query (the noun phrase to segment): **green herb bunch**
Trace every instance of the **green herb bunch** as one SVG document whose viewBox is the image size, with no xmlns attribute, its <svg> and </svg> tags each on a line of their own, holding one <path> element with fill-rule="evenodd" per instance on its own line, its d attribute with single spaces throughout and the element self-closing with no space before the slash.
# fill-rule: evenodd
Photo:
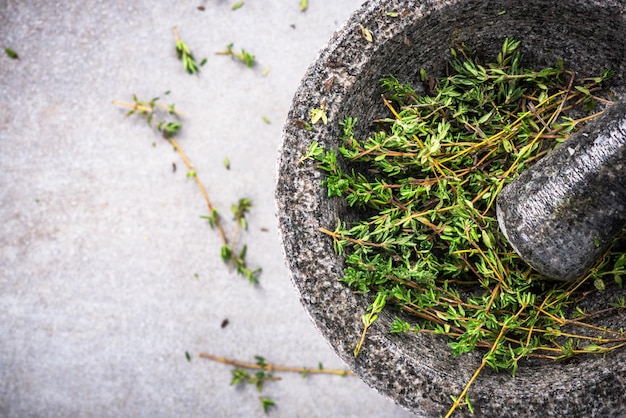
<svg viewBox="0 0 626 418">
<path fill-rule="evenodd" d="M 343 138 L 337 150 L 325 150 L 313 142 L 303 160 L 313 159 L 327 175 L 323 183 L 330 196 L 342 196 L 363 220 L 353 222 L 339 221 L 334 231 L 321 230 L 333 238 L 335 252 L 346 257 L 343 281 L 360 292 L 373 294 L 374 301 L 363 318 L 364 333 L 354 352 L 357 356 L 368 328 L 385 305 L 392 305 L 415 318 L 396 317 L 391 332 L 422 332 L 447 335 L 454 356 L 482 347 L 487 351 L 473 381 L 484 366 L 516 372 L 520 360 L 527 357 L 562 359 L 581 353 L 602 353 L 626 345 L 624 331 L 595 327 L 589 319 L 626 308 L 623 297 L 599 312 L 587 312 L 584 307 L 585 296 L 604 289 L 607 282 L 619 287 L 625 270 L 626 255 L 617 248 L 606 254 L 586 277 L 567 283 L 550 282 L 529 267 L 513 251 L 498 228 L 494 200 L 505 185 L 574 132 L 578 125 L 598 115 L 599 105 L 611 104 L 601 86 L 613 73 L 606 70 L 597 77 L 576 80 L 574 73 L 563 68 L 563 63 L 537 71 L 523 67 L 519 41 L 506 39 L 493 63 L 484 64 L 465 47 L 453 48 L 447 76 L 435 79 L 420 71 L 426 95 L 392 77 L 381 80 L 386 93 L 382 98 L 392 115 L 376 121 L 380 129 L 364 140 L 354 136 L 355 119 L 348 117 L 343 121 Z M 466 391 L 456 399 L 453 409 L 460 405 Z"/>
</svg>

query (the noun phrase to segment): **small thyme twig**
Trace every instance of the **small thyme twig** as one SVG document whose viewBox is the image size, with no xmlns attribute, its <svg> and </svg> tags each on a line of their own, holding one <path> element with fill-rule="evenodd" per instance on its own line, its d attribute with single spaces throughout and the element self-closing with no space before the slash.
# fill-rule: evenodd
<svg viewBox="0 0 626 418">
<path fill-rule="evenodd" d="M 502 326 L 498 335 L 494 342 L 492 347 L 487 354 L 484 355 L 480 365 L 475 371 L 471 378 L 468 381 L 459 396 L 454 400 L 453 404 L 445 416 L 445 418 L 449 418 L 455 410 L 459 407 L 462 400 L 467 399 L 466 396 L 468 390 L 484 368 L 488 363 L 491 357 L 499 346 L 500 341 L 502 340 L 508 328 L 505 324 L 504 326 Z M 518 311 L 511 319 L 509 323 L 513 323 L 526 308 L 527 304 L 522 304 L 522 307 Z"/>
<path fill-rule="evenodd" d="M 177 142 L 171 135 L 164 135 L 164 137 L 173 147 L 185 164 L 189 173 L 195 173 L 189 177 L 193 177 L 204 200 L 207 206 L 209 213 L 215 213 L 216 210 L 200 178 L 196 175 L 196 171 L 191 162 Z M 173 108 L 155 102 L 147 105 L 137 101 L 130 103 L 116 100 L 111 103 L 117 106 L 130 108 L 141 113 L 148 115 L 153 115 L 156 108 L 158 108 L 169 111 Z M 225 232 L 219 217 L 215 217 L 215 228 L 217 229 L 223 244 L 224 245 L 228 245 L 228 240 Z M 174 111 L 177 116 L 181 116 L 182 112 Z M 153 124 L 157 123 L 152 117 L 150 120 Z"/>
<path fill-rule="evenodd" d="M 364 325 L 361 337 L 354 350 L 354 356 L 358 357 L 364 343 L 368 328 L 377 320 L 379 314 L 382 310 L 386 304 L 387 294 L 382 292 L 379 292 L 375 300 L 369 309 L 369 312 L 363 315 L 362 318 L 363 325 Z"/>
<path fill-rule="evenodd" d="M 319 231 L 330 236 L 336 240 L 345 240 L 353 244 L 366 246 L 379 247 L 383 247 L 389 246 L 385 243 L 380 243 L 368 242 L 361 240 L 348 237 L 336 232 L 330 231 L 324 228 L 319 228 Z"/>
<path fill-rule="evenodd" d="M 183 62 L 183 66 L 186 71 L 191 74 L 199 73 L 199 66 L 196 61 L 187 44 L 183 42 L 179 35 L 177 28 L 173 27 L 173 31 L 175 38 L 175 45 L 178 58 Z M 203 59 L 200 66 L 206 62 L 206 59 Z"/>
<path fill-rule="evenodd" d="M 253 205 L 249 199 L 240 199 L 238 205 L 233 205 L 236 224 L 236 231 L 233 239 L 229 240 L 226 234 L 218 211 L 213 204 L 204 185 L 200 179 L 192 163 L 173 136 L 177 134 L 182 125 L 179 121 L 169 122 L 164 120 L 158 121 L 155 117 L 157 110 L 165 111 L 168 115 L 181 116 L 181 112 L 175 110 L 174 105 L 166 106 L 158 102 L 158 97 L 148 102 L 140 101 L 133 95 L 134 102 L 113 101 L 114 105 L 132 109 L 125 115 L 129 116 L 136 113 L 146 118 L 147 122 L 156 128 L 173 147 L 188 168 L 187 176 L 193 178 L 207 206 L 208 215 L 200 217 L 208 220 L 210 227 L 217 230 L 222 243 L 220 253 L 224 262 L 236 268 L 237 273 L 246 277 L 251 284 L 258 284 L 258 279 L 261 269 L 249 269 L 245 260 L 247 249 L 245 245 L 239 251 L 235 251 L 239 238 L 241 229 L 246 229 L 247 225 L 245 214 Z"/>
<path fill-rule="evenodd" d="M 170 113 L 180 117 L 184 116 L 184 113 L 174 109 L 172 106 L 167 106 L 161 103 L 154 103 L 149 106 L 145 104 L 140 104 L 137 102 L 132 103 L 115 100 L 111 103 L 117 106 L 129 108 L 140 113 L 154 113 L 156 110 L 156 108 Z"/>
<path fill-rule="evenodd" d="M 355 374 L 348 370 L 316 368 L 296 367 L 285 366 L 269 364 L 269 363 L 261 365 L 257 363 L 251 363 L 232 359 L 201 352 L 198 357 L 211 360 L 221 363 L 238 367 L 254 370 L 279 371 L 284 372 L 290 372 L 302 374 L 326 374 L 344 376 Z"/>
<path fill-rule="evenodd" d="M 209 197 L 205 187 L 200 179 L 198 175 L 192 175 L 206 204 L 210 214 L 216 213 L 216 210 Z M 176 141 L 170 136 L 165 136 L 165 139 L 169 141 L 170 143 L 178 153 L 188 169 L 189 172 L 196 172 L 191 162 Z M 223 245 L 228 245 L 229 243 L 227 238 L 225 232 L 218 216 L 218 217 L 215 217 L 215 226 L 221 238 Z"/>
<path fill-rule="evenodd" d="M 266 361 L 264 357 L 259 356 L 255 356 L 256 362 L 254 363 L 246 362 L 200 352 L 198 357 L 233 366 L 235 367 L 231 371 L 232 378 L 231 385 L 248 384 L 255 385 L 258 391 L 262 390 L 266 382 L 279 380 L 282 378 L 274 376 L 273 372 L 286 372 L 297 373 L 307 378 L 311 374 L 321 374 L 345 376 L 354 374 L 347 370 L 324 369 L 320 362 L 319 368 L 294 367 L 274 365 Z M 259 396 L 264 412 L 266 412 L 270 406 L 275 406 L 275 402 L 269 398 Z M 256 371 L 254 374 L 248 371 Z"/>
</svg>

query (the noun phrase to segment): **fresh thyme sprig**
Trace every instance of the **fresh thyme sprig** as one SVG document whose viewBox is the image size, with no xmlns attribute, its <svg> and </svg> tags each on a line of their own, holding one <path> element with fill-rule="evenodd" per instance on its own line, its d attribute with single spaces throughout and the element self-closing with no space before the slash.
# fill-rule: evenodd
<svg viewBox="0 0 626 418">
<path fill-rule="evenodd" d="M 255 357 L 257 361 L 253 363 L 222 357 L 207 353 L 201 352 L 198 357 L 202 358 L 212 360 L 217 362 L 234 366 L 240 368 L 254 370 L 263 370 L 272 372 L 285 372 L 298 373 L 305 377 L 306 377 L 312 374 L 327 374 L 343 376 L 353 375 L 353 372 L 348 370 L 330 369 L 325 369 L 321 363 L 316 367 L 311 368 L 307 367 L 300 367 L 286 366 L 267 363 L 263 357 L 257 356 Z"/>
<path fill-rule="evenodd" d="M 252 68 L 255 64 L 255 56 L 248 52 L 242 49 L 238 52 L 233 49 L 234 45 L 235 44 L 231 43 L 227 45 L 226 50 L 216 52 L 216 55 L 225 55 L 238 60 L 245 64 L 247 68 Z"/>
<path fill-rule="evenodd" d="M 229 239 L 222 224 L 220 213 L 216 208 L 209 197 L 205 187 L 191 162 L 174 137 L 182 129 L 182 124 L 178 118 L 182 114 L 176 110 L 174 105 L 164 105 L 159 102 L 160 98 L 156 97 L 148 101 L 141 101 L 133 94 L 133 103 L 114 101 L 113 104 L 130 109 L 125 116 L 137 114 L 145 118 L 148 124 L 155 127 L 174 148 L 187 167 L 187 177 L 194 179 L 202 196 L 206 203 L 209 215 L 202 215 L 201 218 L 206 219 L 210 227 L 217 230 L 222 243 L 220 254 L 223 261 L 230 266 L 234 267 L 237 273 L 247 278 L 250 283 L 259 284 L 258 278 L 261 272 L 261 268 L 253 269 L 249 268 L 245 259 L 248 247 L 244 245 L 238 250 L 241 229 L 247 229 L 246 213 L 252 208 L 252 202 L 246 198 L 242 198 L 232 207 L 236 228 L 233 238 Z M 166 116 L 175 117 L 175 120 L 169 120 Z"/>
<path fill-rule="evenodd" d="M 601 86 L 613 74 L 608 70 L 596 77 L 577 79 L 574 73 L 563 68 L 563 63 L 537 71 L 523 67 L 518 41 L 507 38 L 493 63 L 483 64 L 466 47 L 453 48 L 449 74 L 435 80 L 422 70 L 421 77 L 429 94 L 423 95 L 391 76 L 381 81 L 386 92 L 382 99 L 391 115 L 376 121 L 380 129 L 364 140 L 356 137 L 353 129 L 357 121 L 348 116 L 343 122 L 343 138 L 337 150 L 325 150 L 313 142 L 301 161 L 314 160 L 327 175 L 323 183 L 330 196 L 341 196 L 363 219 L 349 224 L 340 220 L 334 231 L 320 229 L 332 238 L 335 250 L 346 258 L 343 281 L 358 291 L 376 295 L 363 319 L 365 333 L 385 303 L 414 316 L 413 320 L 397 317 L 391 332 L 422 332 L 446 335 L 455 357 L 478 348 L 486 349 L 482 364 L 459 397 L 455 398 L 449 414 L 462 405 L 471 406 L 466 391 L 484 367 L 509 370 L 515 375 L 520 359 L 534 357 L 558 360 L 581 354 L 604 353 L 626 345 L 624 330 L 594 326 L 591 319 L 625 310 L 623 297 L 599 312 L 586 312 L 583 307 L 586 296 L 602 290 L 612 282 L 621 287 L 626 261 L 626 256 L 620 248 L 609 251 L 587 276 L 573 283 L 553 283 L 538 275 L 513 252 L 496 224 L 494 202 L 500 190 L 523 170 L 567 138 L 581 124 L 599 115 L 598 104 L 611 104 Z M 354 351 L 358 355 L 364 335 Z"/>
<path fill-rule="evenodd" d="M 182 61 L 184 69 L 189 73 L 194 74 L 199 72 L 201 65 L 202 67 L 207 61 L 205 57 L 198 65 L 195 59 L 188 46 L 180 37 L 178 31 L 174 26 L 173 31 L 175 38 L 175 46 L 178 58 Z"/>
<path fill-rule="evenodd" d="M 229 365 L 234 366 L 231 372 L 232 376 L 231 385 L 246 384 L 251 384 L 255 386 L 260 393 L 266 382 L 279 380 L 281 379 L 273 374 L 276 372 L 282 372 L 297 373 L 301 375 L 305 378 L 313 374 L 325 374 L 341 376 L 345 376 L 354 375 L 350 370 L 325 369 L 320 362 L 317 368 L 299 367 L 276 365 L 267 362 L 265 358 L 261 356 L 255 356 L 255 362 L 251 363 L 218 356 L 206 353 L 200 353 L 198 357 Z M 270 406 L 275 406 L 274 402 L 271 398 L 263 397 L 259 397 L 265 413 Z"/>
</svg>

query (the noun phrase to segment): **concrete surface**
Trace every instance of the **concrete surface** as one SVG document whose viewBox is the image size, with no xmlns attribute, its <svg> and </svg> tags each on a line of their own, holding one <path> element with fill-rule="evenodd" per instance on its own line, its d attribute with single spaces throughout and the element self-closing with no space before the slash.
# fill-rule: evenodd
<svg viewBox="0 0 626 418">
<path fill-rule="evenodd" d="M 404 417 L 411 416 L 354 377 L 282 375 L 283 381 L 268 383 L 260 394 L 252 387 L 230 387 L 231 367 L 198 358 L 199 351 L 252 362 L 257 354 L 278 365 L 344 367 L 316 330 L 300 305 L 284 264 L 278 239 L 273 198 L 276 154 L 283 124 L 294 93 L 307 67 L 332 33 L 360 4 L 361 0 L 310 0 L 310 10 L 300 13 L 297 0 L 274 2 L 246 1 L 243 8 L 232 11 L 233 0 L 66 2 L 0 0 L 0 46 L 13 48 L 21 59 L 13 60 L 0 51 L 0 347 L 0 417 L 265 417 L 257 396 L 271 397 L 277 404 L 269 417 Z M 250 266 L 263 268 L 260 286 L 253 286 L 226 268 L 219 256 L 219 239 L 198 216 L 206 214 L 206 205 L 173 149 L 139 119 L 124 119 L 124 111 L 112 105 L 111 100 L 130 100 L 133 93 L 146 100 L 171 89 L 166 101 L 185 113 L 179 142 L 194 164 L 213 201 L 229 221 L 229 206 L 242 196 L 253 200 L 246 241 Z M 209 58 L 197 77 L 186 74 L 174 53 L 173 25 L 198 58 Z M 256 55 L 258 64 L 252 71 L 227 57 L 213 55 L 232 42 Z M 221 163 L 230 158 L 230 171 Z"/>
</svg>

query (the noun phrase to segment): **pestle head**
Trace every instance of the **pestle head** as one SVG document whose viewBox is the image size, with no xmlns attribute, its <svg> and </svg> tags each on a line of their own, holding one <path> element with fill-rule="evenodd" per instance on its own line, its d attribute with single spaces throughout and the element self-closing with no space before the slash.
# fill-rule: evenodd
<svg viewBox="0 0 626 418">
<path fill-rule="evenodd" d="M 609 107 L 602 115 L 575 134 L 504 188 L 496 200 L 498 225 L 515 251 L 533 268 L 549 278 L 560 280 L 571 280 L 579 277 L 588 271 L 607 249 L 626 223 L 626 103 L 620 102 Z"/>
</svg>

